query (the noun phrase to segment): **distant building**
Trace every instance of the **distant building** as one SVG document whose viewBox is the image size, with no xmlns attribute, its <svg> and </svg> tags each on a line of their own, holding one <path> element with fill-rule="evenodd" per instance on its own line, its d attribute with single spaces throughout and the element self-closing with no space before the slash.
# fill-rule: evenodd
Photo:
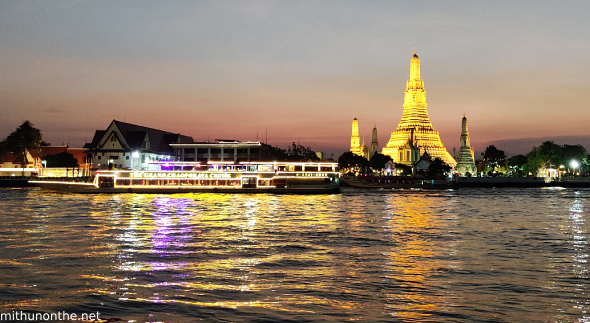
<svg viewBox="0 0 590 323">
<path fill-rule="evenodd" d="M 468 173 L 474 176 L 477 174 L 477 169 L 474 162 L 474 153 L 472 148 L 470 145 L 470 139 L 468 129 L 467 120 L 465 115 L 462 120 L 462 129 L 460 141 L 461 141 L 461 145 L 457 162 L 456 171 L 460 176 L 464 176 Z"/>
<path fill-rule="evenodd" d="M 416 172 L 420 171 L 426 173 L 428 172 L 429 168 L 433 163 L 433 162 L 428 152 L 425 152 L 420 158 L 416 164 L 415 163 L 415 167 L 414 171 Z"/>
<path fill-rule="evenodd" d="M 365 158 L 369 160 L 378 150 L 377 130 L 374 125 L 372 136 L 372 140 L 370 148 L 365 144 L 364 137 L 361 145 L 360 141 L 358 119 L 355 117 L 353 120 L 352 126 L 351 145 L 350 151 L 354 154 Z"/>
<path fill-rule="evenodd" d="M 169 144 L 174 150 L 175 160 L 200 162 L 204 164 L 211 162 L 225 162 L 229 161 L 238 162 L 267 161 L 272 160 L 271 153 L 271 146 L 260 142 L 241 142 L 234 140 L 226 140 L 216 139 L 216 143 L 181 143 Z"/>
<path fill-rule="evenodd" d="M 24 176 L 31 176 L 32 173 L 36 173 L 41 167 L 40 160 L 39 158 L 34 158 L 31 154 L 27 152 L 27 162 L 23 170 L 23 166 L 17 161 L 17 157 L 14 153 L 10 152 L 0 157 L 0 176 L 22 176 L 24 172 Z"/>
<path fill-rule="evenodd" d="M 402 118 L 395 131 L 392 131 L 390 139 L 385 148 L 383 148 L 382 153 L 391 157 L 396 163 L 400 163 L 412 166 L 412 162 L 411 158 L 407 158 L 408 146 L 413 145 L 419 149 L 421 154 L 427 151 L 432 158 L 441 158 L 447 165 L 455 166 L 456 162 L 446 149 L 442 143 L 438 132 L 434 130 L 432 124 L 429 119 L 426 101 L 426 94 L 423 81 L 420 77 L 420 61 L 414 48 L 414 54 L 411 60 L 410 78 L 407 82 L 404 101 L 404 108 Z M 411 141 L 412 132 L 415 138 Z"/>
<path fill-rule="evenodd" d="M 369 153 L 368 159 L 372 158 L 373 155 L 378 152 L 379 146 L 378 148 L 378 144 L 377 129 L 375 124 L 372 133 L 372 140 L 371 147 Z"/>
<path fill-rule="evenodd" d="M 363 141 L 360 150 L 360 156 L 364 157 L 368 159 L 369 155 L 369 150 L 365 143 L 364 138 L 363 137 Z"/>
<path fill-rule="evenodd" d="M 93 169 L 115 168 L 124 169 L 146 169 L 148 162 L 153 161 L 175 160 L 175 151 L 170 144 L 183 143 L 193 143 L 194 141 L 192 137 L 179 134 L 113 120 L 106 130 L 97 130 L 91 143 L 87 144 L 86 146 Z"/>
<path fill-rule="evenodd" d="M 69 145 L 64 145 L 60 146 L 41 146 L 40 158 L 43 159 L 48 156 L 63 153 L 71 154 L 78 164 L 78 168 L 56 167 L 48 167 L 43 161 L 43 169 L 40 169 L 39 176 L 68 177 L 69 176 L 89 176 L 91 167 L 91 158 L 90 158 L 86 148 L 70 148 Z"/>
<path fill-rule="evenodd" d="M 395 162 L 402 164 L 413 167 L 420 159 L 420 148 L 416 144 L 414 133 L 414 129 L 411 129 L 410 136 L 404 145 L 398 147 L 398 160 Z"/>
<path fill-rule="evenodd" d="M 355 115 L 355 117 L 353 120 L 352 127 L 351 144 L 350 151 L 354 154 L 361 156 L 362 155 L 358 125 L 358 120 Z"/>
<path fill-rule="evenodd" d="M 87 153 L 88 148 L 72 148 L 67 145 L 60 146 L 41 146 L 41 151 L 40 158 L 42 159 L 47 156 L 52 155 L 63 153 L 67 153 L 72 155 L 74 159 L 78 162 L 78 167 L 86 169 L 91 167 L 91 161 Z"/>
</svg>

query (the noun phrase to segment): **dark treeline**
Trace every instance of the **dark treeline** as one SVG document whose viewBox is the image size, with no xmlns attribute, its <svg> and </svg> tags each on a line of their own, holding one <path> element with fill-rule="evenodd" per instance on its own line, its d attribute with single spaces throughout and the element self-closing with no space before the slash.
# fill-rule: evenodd
<svg viewBox="0 0 590 323">
<path fill-rule="evenodd" d="M 488 146 L 484 152 L 481 160 L 476 161 L 478 172 L 483 173 L 488 176 L 513 176 L 517 177 L 526 176 L 538 176 L 540 170 L 547 169 L 554 169 L 560 171 L 563 176 L 575 176 L 579 173 L 580 176 L 587 176 L 590 168 L 590 156 L 582 145 L 560 145 L 556 144 L 552 141 L 545 141 L 539 147 L 534 147 L 530 152 L 525 155 L 516 155 L 507 159 L 505 155 L 504 151 L 498 149 L 493 145 Z"/>
</svg>

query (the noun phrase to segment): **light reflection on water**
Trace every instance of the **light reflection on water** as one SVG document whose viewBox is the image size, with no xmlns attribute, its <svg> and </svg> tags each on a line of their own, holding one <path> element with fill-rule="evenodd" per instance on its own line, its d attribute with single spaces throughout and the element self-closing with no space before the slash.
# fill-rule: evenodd
<svg viewBox="0 0 590 323">
<path fill-rule="evenodd" d="M 80 195 L 58 194 L 26 189 L 0 189 L 0 214 L 4 225 L 0 229 L 0 313 L 14 310 L 83 312 L 98 311 L 107 317 L 125 320 L 188 322 L 197 320 L 256 321 L 339 321 L 343 320 L 376 321 L 492 321 L 496 322 L 549 321 L 567 322 L 590 319 L 588 291 L 588 190 L 560 189 L 417 191 L 345 190 L 343 194 L 304 196 L 205 194 L 159 195 Z"/>
</svg>

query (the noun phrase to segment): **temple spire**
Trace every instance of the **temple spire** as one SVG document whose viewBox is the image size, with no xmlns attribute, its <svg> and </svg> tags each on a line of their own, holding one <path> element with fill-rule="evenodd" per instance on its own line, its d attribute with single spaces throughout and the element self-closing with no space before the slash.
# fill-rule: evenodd
<svg viewBox="0 0 590 323">
<path fill-rule="evenodd" d="M 358 120 L 355 114 L 355 118 L 353 120 L 352 124 L 351 145 L 350 151 L 355 154 L 360 155 L 361 153 L 360 139 L 358 127 Z"/>
<path fill-rule="evenodd" d="M 390 139 L 385 148 L 383 148 L 382 153 L 391 157 L 397 163 L 404 163 L 411 166 L 413 159 L 408 157 L 405 148 L 408 143 L 415 146 L 422 154 L 428 150 L 429 155 L 433 158 L 440 158 L 449 165 L 454 166 L 456 163 L 453 157 L 448 153 L 441 140 L 438 132 L 434 130 L 429 118 L 428 114 L 424 84 L 420 76 L 420 60 L 414 47 L 414 54 L 411 59 L 410 76 L 408 80 L 404 97 L 403 111 L 401 119 L 395 131 L 392 132 Z"/>
<path fill-rule="evenodd" d="M 459 176 L 470 176 L 476 175 L 477 171 L 474 161 L 474 153 L 472 148 L 470 144 L 470 138 L 468 130 L 467 118 L 464 116 L 462 119 L 462 130 L 460 139 L 461 145 L 457 161 L 457 165 L 456 170 Z M 469 175 L 466 174 L 469 173 Z"/>
<path fill-rule="evenodd" d="M 422 82 L 420 76 L 420 62 L 419 58 L 416 53 L 416 48 L 414 48 L 414 55 L 412 56 L 411 63 L 410 72 L 409 87 L 414 88 L 422 88 Z"/>
</svg>

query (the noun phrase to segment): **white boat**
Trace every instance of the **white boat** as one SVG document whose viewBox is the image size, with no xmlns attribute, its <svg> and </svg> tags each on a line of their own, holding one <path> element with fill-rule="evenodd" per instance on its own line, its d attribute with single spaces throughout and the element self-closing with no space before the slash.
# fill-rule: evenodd
<svg viewBox="0 0 590 323">
<path fill-rule="evenodd" d="M 53 180 L 49 178 L 40 178 L 28 182 L 43 189 L 77 193 L 177 193 L 200 192 L 241 193 L 315 194 L 332 193 L 339 193 L 339 172 L 337 163 L 291 162 L 210 162 L 204 165 L 197 162 L 153 162 L 144 170 L 114 170 L 98 171 L 86 182 L 79 182 L 64 180 Z"/>
</svg>

